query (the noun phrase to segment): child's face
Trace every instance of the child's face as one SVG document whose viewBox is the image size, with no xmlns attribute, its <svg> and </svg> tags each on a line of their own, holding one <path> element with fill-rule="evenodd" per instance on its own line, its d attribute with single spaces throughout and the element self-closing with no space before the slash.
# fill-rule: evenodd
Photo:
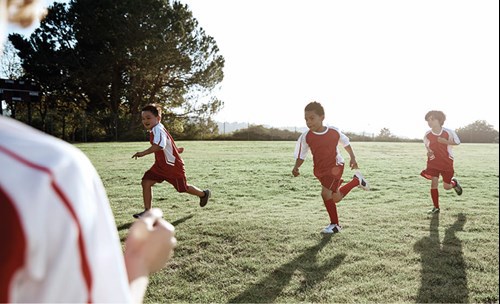
<svg viewBox="0 0 500 304">
<path fill-rule="evenodd" d="M 430 116 L 427 120 L 428 126 L 433 129 L 436 128 L 440 128 L 441 126 L 439 120 L 434 118 L 435 117 Z"/>
<path fill-rule="evenodd" d="M 324 115 L 319 115 L 314 111 L 305 111 L 305 119 L 307 127 L 312 131 L 318 131 L 316 132 L 322 131 L 323 127 L 323 125 Z"/>
<path fill-rule="evenodd" d="M 148 111 L 143 111 L 141 114 L 142 118 L 142 122 L 144 126 L 147 130 L 150 130 L 160 122 L 160 116 L 155 116 L 152 112 Z"/>
</svg>

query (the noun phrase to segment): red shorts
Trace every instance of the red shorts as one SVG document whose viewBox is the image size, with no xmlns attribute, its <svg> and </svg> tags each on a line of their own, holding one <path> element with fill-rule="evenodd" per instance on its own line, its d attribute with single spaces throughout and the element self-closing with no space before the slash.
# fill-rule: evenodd
<svg viewBox="0 0 500 304">
<path fill-rule="evenodd" d="M 425 178 L 430 180 L 434 177 L 439 177 L 441 174 L 444 183 L 451 184 L 451 181 L 454 175 L 454 170 L 449 171 L 445 171 L 437 169 L 432 168 L 428 168 L 424 170 L 423 170 L 420 175 Z"/>
<path fill-rule="evenodd" d="M 330 174 L 318 177 L 317 177 L 320 182 L 322 186 L 332 191 L 332 192 L 336 193 L 338 189 L 342 183 L 343 182 L 342 177 L 344 167 L 345 166 L 341 165 L 333 168 L 332 167 L 331 174 Z"/>
<path fill-rule="evenodd" d="M 173 177 L 169 177 L 155 173 L 156 172 L 150 169 L 151 170 L 146 171 L 142 179 L 145 180 L 152 180 L 158 183 L 163 183 L 161 182 L 166 181 L 173 185 L 176 190 L 181 193 L 187 191 L 188 187 L 188 185 L 185 177 L 181 177 L 177 178 Z"/>
</svg>

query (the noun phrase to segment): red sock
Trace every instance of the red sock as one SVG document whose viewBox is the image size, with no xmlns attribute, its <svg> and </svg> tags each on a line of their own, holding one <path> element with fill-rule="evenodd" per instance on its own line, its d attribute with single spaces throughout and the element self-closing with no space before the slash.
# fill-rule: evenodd
<svg viewBox="0 0 500 304">
<path fill-rule="evenodd" d="M 353 178 L 350 182 L 340 188 L 339 191 L 344 197 L 351 191 L 354 187 L 359 186 L 360 183 L 358 179 L 357 178 Z"/>
<path fill-rule="evenodd" d="M 331 224 L 337 224 L 338 226 L 338 217 L 336 205 L 333 200 L 334 199 L 329 199 L 331 200 L 324 201 L 325 206 L 329 215 Z"/>
<path fill-rule="evenodd" d="M 439 208 L 439 196 L 438 189 L 432 189 L 430 190 L 431 194 L 431 197 L 435 208 Z"/>
</svg>

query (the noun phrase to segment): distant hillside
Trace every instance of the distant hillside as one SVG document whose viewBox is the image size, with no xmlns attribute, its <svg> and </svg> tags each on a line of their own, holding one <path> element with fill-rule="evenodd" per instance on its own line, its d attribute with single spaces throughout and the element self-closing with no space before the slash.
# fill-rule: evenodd
<svg viewBox="0 0 500 304">
<path fill-rule="evenodd" d="M 249 124 L 247 123 L 235 122 L 217 122 L 219 133 L 220 134 L 229 134 L 241 129 L 244 129 L 249 127 Z"/>
<path fill-rule="evenodd" d="M 220 135 L 229 134 L 242 129 L 246 129 L 251 126 L 255 126 L 257 124 L 253 124 L 238 122 L 217 122 L 219 133 Z M 293 132 L 299 132 L 301 133 L 306 131 L 308 129 L 305 127 L 274 127 L 267 125 L 263 125 L 263 127 L 268 128 L 274 128 L 282 130 L 287 130 Z"/>
</svg>

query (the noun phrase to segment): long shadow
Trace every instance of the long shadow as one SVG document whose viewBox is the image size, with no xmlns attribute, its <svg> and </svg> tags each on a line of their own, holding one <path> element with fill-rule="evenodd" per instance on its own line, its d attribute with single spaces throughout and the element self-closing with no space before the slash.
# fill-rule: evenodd
<svg viewBox="0 0 500 304">
<path fill-rule="evenodd" d="M 461 241 L 456 236 L 456 232 L 462 230 L 466 222 L 466 218 L 464 214 L 459 214 L 457 219 L 454 224 L 445 231 L 445 236 L 441 245 L 439 238 L 439 214 L 434 214 L 431 220 L 429 237 L 425 237 L 419 241 L 414 246 L 414 250 L 421 254 L 422 267 L 421 274 L 421 286 L 418 293 L 416 303 L 466 303 L 469 299 L 467 284 L 467 279 Z"/>
<path fill-rule="evenodd" d="M 192 213 L 191 215 L 186 216 L 175 221 L 174 221 L 170 223 L 174 226 L 177 226 L 192 218 L 193 217 Z"/>
<path fill-rule="evenodd" d="M 317 253 L 331 240 L 331 235 L 324 237 L 317 245 L 310 247 L 299 256 L 293 260 L 279 267 L 266 277 L 249 287 L 243 292 L 229 301 L 229 303 L 272 303 L 289 283 L 295 271 L 300 270 L 303 274 L 305 278 L 301 282 L 300 290 L 304 290 L 312 288 L 319 282 L 321 282 L 327 274 L 340 265 L 346 256 L 345 254 L 338 254 L 323 264 L 318 266 L 317 261 Z"/>
<path fill-rule="evenodd" d="M 192 213 L 191 215 L 186 216 L 175 221 L 170 223 L 174 226 L 174 227 L 192 218 L 193 217 Z M 128 229 L 132 226 L 133 222 L 129 222 L 121 225 L 117 227 L 118 232 L 119 231 L 123 230 Z M 123 242 L 125 241 L 126 237 L 125 235 L 124 237 L 120 238 L 120 241 Z"/>
</svg>

